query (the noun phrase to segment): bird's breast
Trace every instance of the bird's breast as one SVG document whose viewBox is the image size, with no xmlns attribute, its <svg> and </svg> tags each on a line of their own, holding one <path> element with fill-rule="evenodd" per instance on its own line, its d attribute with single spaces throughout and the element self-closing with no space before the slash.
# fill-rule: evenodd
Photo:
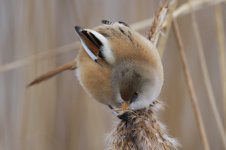
<svg viewBox="0 0 226 150">
<path fill-rule="evenodd" d="M 78 56 L 78 66 L 77 75 L 80 82 L 82 86 L 89 95 L 98 101 L 104 104 L 109 105 L 114 105 L 114 103 L 112 95 L 111 76 L 111 67 L 107 64 L 105 62 L 101 62 L 97 63 L 91 60 L 90 58 L 83 49 L 81 49 Z"/>
</svg>

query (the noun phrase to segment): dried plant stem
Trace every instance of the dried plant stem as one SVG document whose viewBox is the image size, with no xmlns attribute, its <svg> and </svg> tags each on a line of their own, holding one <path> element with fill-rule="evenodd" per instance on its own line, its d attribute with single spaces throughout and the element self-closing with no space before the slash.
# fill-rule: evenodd
<svg viewBox="0 0 226 150">
<path fill-rule="evenodd" d="M 184 47 L 177 22 L 175 18 L 173 21 L 173 28 L 175 32 L 176 38 L 180 55 L 181 61 L 182 64 L 185 77 L 188 88 L 189 93 L 191 97 L 190 101 L 191 99 L 192 106 L 195 116 L 199 131 L 200 131 L 201 139 L 203 143 L 204 148 L 205 150 L 209 150 L 210 149 L 209 146 L 207 136 L 206 134 L 204 125 L 201 114 L 200 109 L 193 85 L 190 73 L 189 72 L 187 61 L 186 59 Z"/>
<path fill-rule="evenodd" d="M 181 17 L 189 14 L 190 12 L 191 14 L 190 6 L 188 5 L 191 5 L 193 9 L 193 13 L 194 12 L 203 8 L 206 8 L 208 6 L 214 5 L 224 2 L 226 2 L 226 0 L 193 0 L 195 1 L 191 1 L 191 4 L 187 3 L 186 3 L 181 6 L 173 13 L 173 17 L 176 18 L 180 16 Z"/>
<path fill-rule="evenodd" d="M 226 48 L 225 43 L 226 39 L 225 38 L 225 34 L 223 20 L 222 9 L 220 5 L 218 3 L 215 7 L 216 23 L 217 31 L 217 35 L 219 51 L 218 56 L 219 56 L 220 72 L 221 74 L 222 88 L 224 108 L 224 116 L 226 116 L 226 54 L 225 52 Z M 226 125 L 226 118 L 224 118 L 225 120 L 225 127 Z"/>
<path fill-rule="evenodd" d="M 157 107 L 155 103 L 154 105 L 148 108 L 143 109 L 130 112 L 128 112 L 128 116 L 127 120 L 120 120 L 119 124 L 117 126 L 113 131 L 108 138 L 108 150 L 176 150 L 178 145 L 176 141 L 173 138 L 169 137 L 163 125 L 159 122 L 154 110 L 158 109 L 159 105 Z"/>
<path fill-rule="evenodd" d="M 176 8 L 177 4 L 177 0 L 171 0 L 171 2 L 170 2 L 166 0 L 160 7 L 158 11 L 156 11 L 156 13 L 151 25 L 148 35 L 148 39 L 157 47 L 160 54 L 161 57 L 163 55 L 167 39 L 171 26 L 173 15 L 173 13 Z"/>
<path fill-rule="evenodd" d="M 226 148 L 226 136 L 224 130 L 223 124 L 220 117 L 216 103 L 216 100 L 214 95 L 212 86 L 209 75 L 208 70 L 204 53 L 204 50 L 199 31 L 197 22 L 196 17 L 193 11 L 192 5 L 191 4 L 191 0 L 188 0 L 188 4 L 189 4 L 191 10 L 192 26 L 194 30 L 194 34 L 195 40 L 197 43 L 198 51 L 198 55 L 201 65 L 201 69 L 204 79 L 204 84 L 206 88 L 207 92 L 207 94 L 211 109 L 212 109 L 214 117 L 216 120 L 217 125 L 224 147 L 225 150 Z"/>
<path fill-rule="evenodd" d="M 159 40 L 159 38 L 163 29 L 163 23 L 166 22 L 167 15 L 169 10 L 169 1 L 165 1 L 159 8 L 156 12 L 150 28 L 148 35 L 148 39 L 156 46 Z"/>
<path fill-rule="evenodd" d="M 173 18 L 173 14 L 175 9 L 176 9 L 177 5 L 177 0 L 172 1 L 169 5 L 168 12 L 168 13 L 164 28 L 164 36 L 160 36 L 159 40 L 158 41 L 158 45 L 157 45 L 159 53 L 160 53 L 160 56 L 163 56 L 164 51 L 168 37 L 168 35 L 170 31 Z"/>
<path fill-rule="evenodd" d="M 57 48 L 50 50 L 37 54 L 30 56 L 26 58 L 20 59 L 10 63 L 0 66 L 0 73 L 6 72 L 12 70 L 26 65 L 34 61 L 40 60 L 46 58 L 47 58 L 71 51 L 78 49 L 80 44 L 79 42 L 74 42 L 76 43 L 71 43 L 63 46 L 59 48 Z M 213 2 L 212 0 L 202 0 L 198 1 L 192 1 L 192 7 L 194 8 L 194 12 L 195 11 L 199 10 L 205 7 L 210 5 L 214 5 L 222 2 L 226 2 L 226 0 L 217 0 Z M 177 17 L 189 14 L 190 12 L 189 8 L 187 3 L 185 3 L 177 9 L 178 10 L 173 11 L 176 7 L 176 4 L 174 8 L 173 6 L 172 8 L 173 15 L 172 16 L 173 18 L 177 18 Z M 137 22 L 131 25 L 131 27 L 135 30 L 139 31 L 140 30 L 149 27 L 153 20 L 153 18 L 149 19 Z M 165 42 L 162 43 L 164 44 L 159 44 L 160 46 L 160 54 L 164 52 L 163 51 L 161 52 L 162 49 L 164 49 L 167 38 L 165 38 Z M 170 24 L 172 23 L 166 23 L 167 27 L 166 28 L 170 29 Z"/>
<path fill-rule="evenodd" d="M 204 8 L 208 6 L 215 5 L 221 3 L 226 2 L 226 0 L 214 0 L 216 1 L 210 0 L 200 0 L 196 1 L 192 1 L 191 6 L 192 4 L 193 10 L 193 11 L 197 11 Z M 189 7 L 189 5 L 190 4 L 186 3 L 182 5 L 174 11 L 173 12 L 172 17 L 175 18 L 176 18 L 187 15 L 190 13 L 191 13 Z M 153 18 L 149 19 L 148 19 L 134 23 L 130 26 L 134 29 L 137 30 L 139 30 L 149 27 L 153 20 Z M 173 8 L 177 8 L 176 7 L 172 7 L 172 8 L 172 10 L 174 10 Z M 176 2 L 173 4 L 176 6 Z M 174 5 L 169 5 L 172 6 L 173 6 Z"/>
</svg>

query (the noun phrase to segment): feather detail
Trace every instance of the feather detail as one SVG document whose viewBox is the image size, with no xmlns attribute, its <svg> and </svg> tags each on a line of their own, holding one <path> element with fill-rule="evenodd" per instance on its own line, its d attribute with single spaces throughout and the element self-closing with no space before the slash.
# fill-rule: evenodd
<svg viewBox="0 0 226 150">
<path fill-rule="evenodd" d="M 85 50 L 92 60 L 96 62 L 98 58 L 98 56 L 97 58 L 99 52 L 100 52 L 101 45 L 99 45 L 97 44 L 101 42 L 100 41 L 96 41 L 96 38 L 93 38 L 93 35 L 89 32 L 88 32 L 85 30 L 84 30 L 78 26 L 76 26 L 75 29 L 78 34 L 79 37 L 82 45 Z"/>
<path fill-rule="evenodd" d="M 72 61 L 67 63 L 52 70 L 51 70 L 44 74 L 36 78 L 31 82 L 26 86 L 28 87 L 32 86 L 41 82 L 49 79 L 58 74 L 67 70 L 75 70 L 77 67 L 77 63 L 76 59 Z"/>
<path fill-rule="evenodd" d="M 112 64 L 116 61 L 115 60 L 114 56 L 107 39 L 101 34 L 96 31 L 88 29 L 83 29 L 78 26 L 76 26 L 75 29 L 78 34 L 79 37 L 83 47 L 87 53 L 93 61 L 98 62 L 99 59 L 102 59 L 106 61 L 107 63 Z"/>
</svg>

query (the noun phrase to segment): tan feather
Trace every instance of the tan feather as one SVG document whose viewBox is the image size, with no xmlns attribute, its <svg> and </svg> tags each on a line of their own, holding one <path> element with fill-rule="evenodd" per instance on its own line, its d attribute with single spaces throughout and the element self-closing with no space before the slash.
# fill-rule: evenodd
<svg viewBox="0 0 226 150">
<path fill-rule="evenodd" d="M 27 87 L 28 87 L 32 86 L 41 82 L 49 79 L 58 74 L 67 70 L 75 70 L 77 67 L 77 63 L 76 59 L 74 60 L 69 62 L 50 71 L 38 77 L 28 84 Z"/>
</svg>

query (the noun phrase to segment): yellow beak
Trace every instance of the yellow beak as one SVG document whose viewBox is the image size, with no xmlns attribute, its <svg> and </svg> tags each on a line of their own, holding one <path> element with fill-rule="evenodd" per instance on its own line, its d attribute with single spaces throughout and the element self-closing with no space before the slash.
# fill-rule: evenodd
<svg viewBox="0 0 226 150">
<path fill-rule="evenodd" d="M 121 109 L 123 112 L 129 110 L 129 104 L 127 102 L 123 102 L 121 105 Z"/>
</svg>

